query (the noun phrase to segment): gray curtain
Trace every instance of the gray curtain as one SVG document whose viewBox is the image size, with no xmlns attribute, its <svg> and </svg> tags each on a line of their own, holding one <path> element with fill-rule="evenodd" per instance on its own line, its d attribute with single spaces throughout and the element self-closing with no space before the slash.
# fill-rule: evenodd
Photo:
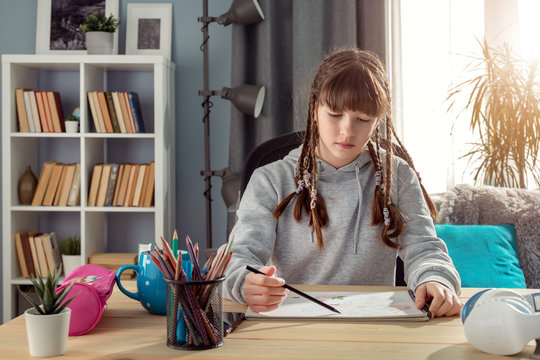
<svg viewBox="0 0 540 360">
<path fill-rule="evenodd" d="M 266 86 L 266 97 L 260 118 L 255 119 L 232 108 L 231 120 L 229 166 L 233 172 L 240 175 L 249 152 L 262 142 L 282 134 L 305 129 L 310 83 L 313 75 L 324 56 L 337 48 L 348 46 L 354 46 L 375 52 L 385 61 L 385 0 L 258 0 L 266 20 L 248 26 L 234 25 L 232 32 L 232 65 L 231 86 L 239 86 L 245 84 L 262 85 Z M 228 233 L 234 221 L 234 214 L 230 214 L 228 221 Z"/>
</svg>

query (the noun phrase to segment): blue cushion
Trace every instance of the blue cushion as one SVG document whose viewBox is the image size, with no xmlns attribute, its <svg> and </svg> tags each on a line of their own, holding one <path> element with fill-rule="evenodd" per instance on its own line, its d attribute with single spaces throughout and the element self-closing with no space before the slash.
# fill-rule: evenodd
<svg viewBox="0 0 540 360">
<path fill-rule="evenodd" d="M 519 262 L 515 240 L 515 230 L 514 225 L 507 224 L 499 225 L 459 225 L 435 224 L 437 234 L 446 244 L 451 258 L 461 277 L 462 287 L 481 287 L 526 288 L 523 272 L 519 266 Z"/>
</svg>

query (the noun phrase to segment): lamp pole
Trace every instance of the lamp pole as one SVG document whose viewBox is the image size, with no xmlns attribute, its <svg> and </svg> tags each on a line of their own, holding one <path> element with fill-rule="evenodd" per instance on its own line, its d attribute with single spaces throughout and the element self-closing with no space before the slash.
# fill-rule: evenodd
<svg viewBox="0 0 540 360">
<path fill-rule="evenodd" d="M 211 21 L 208 16 L 208 0 L 203 0 L 203 16 L 200 20 L 203 24 L 201 31 L 203 32 L 203 42 L 201 48 L 203 55 L 203 92 L 204 100 L 202 105 L 204 110 L 203 125 L 204 123 L 204 146 L 205 166 L 201 174 L 205 179 L 205 188 L 204 195 L 206 199 L 206 248 L 208 249 L 212 248 L 212 231 L 211 192 L 211 178 L 212 174 L 211 169 L 210 146 L 210 109 L 211 105 L 210 101 L 209 82 L 209 66 L 208 43 L 209 37 L 208 30 L 208 26 Z"/>
</svg>

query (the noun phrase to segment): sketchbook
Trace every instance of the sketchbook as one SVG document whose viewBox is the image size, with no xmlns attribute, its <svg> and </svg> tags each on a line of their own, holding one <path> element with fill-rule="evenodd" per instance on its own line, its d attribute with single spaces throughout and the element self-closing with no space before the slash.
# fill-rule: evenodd
<svg viewBox="0 0 540 360">
<path fill-rule="evenodd" d="M 291 320 L 298 319 L 376 321 L 425 321 L 429 319 L 427 311 L 416 309 L 414 301 L 407 291 L 397 291 L 393 292 L 308 292 L 308 294 L 340 311 L 340 314 L 335 313 L 290 291 L 280 307 L 272 311 L 260 313 L 255 312 L 248 308 L 246 315 L 246 319 L 276 319 Z"/>
</svg>

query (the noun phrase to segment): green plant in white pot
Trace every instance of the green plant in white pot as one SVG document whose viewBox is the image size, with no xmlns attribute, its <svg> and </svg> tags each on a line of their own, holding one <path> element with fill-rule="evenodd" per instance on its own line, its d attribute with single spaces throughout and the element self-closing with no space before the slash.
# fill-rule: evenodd
<svg viewBox="0 0 540 360">
<path fill-rule="evenodd" d="M 78 133 L 79 121 L 76 116 L 72 115 L 70 115 L 65 119 L 65 123 L 66 133 Z"/>
<path fill-rule="evenodd" d="M 17 288 L 24 298 L 33 306 L 25 311 L 25 318 L 30 355 L 40 357 L 47 357 L 60 355 L 66 353 L 71 311 L 67 306 L 73 298 L 65 299 L 74 283 L 57 292 L 60 280 L 61 266 L 57 272 L 48 273 L 46 278 L 42 279 L 39 273 L 37 278 L 31 277 L 30 279 L 32 283 L 40 302 L 39 304 L 17 286 Z"/>
<path fill-rule="evenodd" d="M 82 265 L 81 252 L 81 243 L 80 236 L 76 235 L 70 235 L 61 243 L 62 255 L 62 260 L 66 276 L 72 271 L 79 266 Z"/>
<path fill-rule="evenodd" d="M 121 21 L 112 14 L 108 17 L 99 12 L 95 12 L 87 17 L 84 23 L 79 26 L 86 34 L 86 46 L 88 54 L 113 54 L 113 45 L 114 41 L 113 34 L 117 29 Z"/>
</svg>

